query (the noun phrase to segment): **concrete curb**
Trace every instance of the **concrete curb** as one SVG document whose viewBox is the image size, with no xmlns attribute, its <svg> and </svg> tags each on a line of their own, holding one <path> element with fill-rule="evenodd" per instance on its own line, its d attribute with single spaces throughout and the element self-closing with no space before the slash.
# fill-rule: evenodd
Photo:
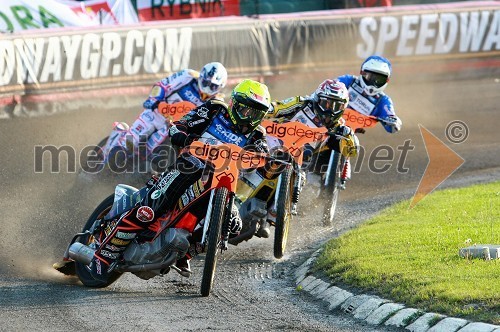
<svg viewBox="0 0 500 332">
<path fill-rule="evenodd" d="M 407 308 L 402 304 L 394 303 L 388 300 L 374 296 L 362 294 L 356 295 L 315 277 L 310 271 L 310 269 L 321 250 L 317 250 L 309 259 L 296 269 L 294 274 L 297 290 L 306 292 L 321 301 L 322 305 L 328 305 L 328 311 L 340 310 L 353 316 L 357 319 L 362 320 L 371 325 L 379 325 L 383 324 L 389 326 L 397 327 L 414 332 L 500 332 L 500 326 L 496 325 L 479 322 L 471 322 L 464 319 L 450 317 L 435 313 L 426 313 L 414 308 Z"/>
</svg>

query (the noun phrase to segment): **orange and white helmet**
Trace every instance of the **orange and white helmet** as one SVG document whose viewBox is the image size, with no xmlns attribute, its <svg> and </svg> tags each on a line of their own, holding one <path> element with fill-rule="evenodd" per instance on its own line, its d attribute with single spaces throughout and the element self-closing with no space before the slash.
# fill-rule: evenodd
<svg viewBox="0 0 500 332">
<path fill-rule="evenodd" d="M 336 79 L 327 79 L 320 84 L 313 95 L 313 99 L 316 113 L 319 117 L 325 126 L 329 127 L 334 126 L 337 121 L 342 115 L 349 101 L 349 94 L 345 84 Z"/>
</svg>

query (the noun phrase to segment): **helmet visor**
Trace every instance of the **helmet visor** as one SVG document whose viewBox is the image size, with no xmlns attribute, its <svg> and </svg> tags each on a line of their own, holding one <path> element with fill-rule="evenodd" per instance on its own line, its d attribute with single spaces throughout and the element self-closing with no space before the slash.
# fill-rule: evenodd
<svg viewBox="0 0 500 332">
<path fill-rule="evenodd" d="M 344 110 L 345 108 L 345 102 L 340 100 L 336 100 L 329 98 L 319 96 L 319 99 L 318 104 L 322 112 L 326 114 L 332 114 L 334 115 Z"/>
<path fill-rule="evenodd" d="M 362 71 L 362 76 L 366 84 L 366 85 L 373 86 L 379 88 L 383 86 L 388 82 L 388 78 L 386 75 L 368 71 Z"/>
<path fill-rule="evenodd" d="M 215 83 L 213 83 L 209 80 L 205 79 L 201 79 L 201 85 L 204 91 L 209 92 L 216 93 L 219 91 L 220 87 L 220 85 Z"/>
</svg>

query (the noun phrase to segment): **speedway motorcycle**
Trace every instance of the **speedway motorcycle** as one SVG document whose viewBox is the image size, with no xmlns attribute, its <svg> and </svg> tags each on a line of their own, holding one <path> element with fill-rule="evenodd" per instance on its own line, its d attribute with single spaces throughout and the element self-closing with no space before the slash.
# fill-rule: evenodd
<svg viewBox="0 0 500 332">
<path fill-rule="evenodd" d="M 204 161 L 212 166 L 205 176 L 188 189 L 170 211 L 168 211 L 134 239 L 127 247 L 107 282 L 98 281 L 91 277 L 89 265 L 94 254 L 100 247 L 102 241 L 114 226 L 121 215 L 133 207 L 145 197 L 149 187 L 139 189 L 125 185 L 117 185 L 114 194 L 106 198 L 93 212 L 81 232 L 74 236 L 64 254 L 63 261 L 52 266 L 57 270 L 68 275 L 76 274 L 83 284 L 90 287 L 105 287 L 116 281 L 124 272 L 130 272 L 143 279 L 148 279 L 166 274 L 172 269 L 178 269 L 175 265 L 177 259 L 183 257 L 192 245 L 196 246 L 196 251 L 206 254 L 201 284 L 201 296 L 208 296 L 213 286 L 218 254 L 227 249 L 231 212 L 236 190 L 236 185 L 240 170 L 264 166 L 271 159 L 268 155 L 245 150 L 233 144 L 210 145 L 197 140 L 182 150 Z"/>
<path fill-rule="evenodd" d="M 303 161 L 303 147 L 307 144 L 317 144 L 327 137 L 326 128 L 312 128 L 300 122 L 293 122 L 279 123 L 264 119 L 261 124 L 266 130 L 270 149 L 273 156 L 279 155 L 279 159 L 283 161 L 274 168 L 270 167 L 242 174 L 238 182 L 236 198 L 243 224 L 243 228 L 239 236 L 229 239 L 230 244 L 237 245 L 243 241 L 247 241 L 255 235 L 259 236 L 259 228 L 268 222 L 274 227 L 274 257 L 279 259 L 283 257 L 286 248 L 288 233 L 292 216 L 292 197 L 302 184 L 295 180 L 301 180 L 300 171 Z M 269 219 L 268 211 L 272 217 Z"/>
<path fill-rule="evenodd" d="M 99 142 L 94 151 L 95 157 L 92 162 L 100 168 L 96 171 L 100 171 L 111 164 L 116 165 L 123 165 L 134 166 L 134 159 L 138 158 L 137 162 L 150 162 L 149 172 L 155 174 L 159 174 L 166 169 L 168 165 L 172 163 L 175 158 L 175 151 L 167 144 L 168 130 L 172 122 L 179 120 L 191 110 L 196 107 L 193 103 L 185 101 L 170 104 L 162 101 L 158 106 L 159 113 L 163 115 L 167 124 L 166 128 L 155 132 L 146 140 L 140 142 L 134 145 L 133 140 L 129 131 L 130 127 L 126 122 L 114 122 L 110 135 Z M 158 142 L 163 142 L 154 149 Z"/>
<path fill-rule="evenodd" d="M 316 152 L 310 165 L 309 171 L 316 174 L 320 174 L 321 180 L 319 195 L 324 202 L 323 219 L 324 226 L 330 226 L 333 222 L 340 190 L 345 189 L 345 183 L 347 176 L 350 171 L 345 168 L 349 167 L 347 161 L 349 156 L 355 147 L 354 142 L 350 142 L 342 137 L 336 137 L 340 139 L 340 153 L 333 150 L 321 148 Z M 384 119 L 360 113 L 353 109 L 346 108 L 343 114 L 344 125 L 348 126 L 358 134 L 365 133 L 366 129 L 374 127 L 378 122 L 385 123 Z"/>
</svg>

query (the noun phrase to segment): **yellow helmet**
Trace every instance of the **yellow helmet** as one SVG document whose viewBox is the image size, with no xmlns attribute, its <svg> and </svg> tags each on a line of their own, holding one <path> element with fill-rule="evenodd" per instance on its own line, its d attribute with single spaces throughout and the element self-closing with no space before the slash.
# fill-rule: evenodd
<svg viewBox="0 0 500 332">
<path fill-rule="evenodd" d="M 271 97 L 267 86 L 259 82 L 248 79 L 241 82 L 233 89 L 229 103 L 228 113 L 233 124 L 244 134 L 251 132 L 260 124 L 264 116 L 269 110 L 271 103 Z"/>
</svg>

